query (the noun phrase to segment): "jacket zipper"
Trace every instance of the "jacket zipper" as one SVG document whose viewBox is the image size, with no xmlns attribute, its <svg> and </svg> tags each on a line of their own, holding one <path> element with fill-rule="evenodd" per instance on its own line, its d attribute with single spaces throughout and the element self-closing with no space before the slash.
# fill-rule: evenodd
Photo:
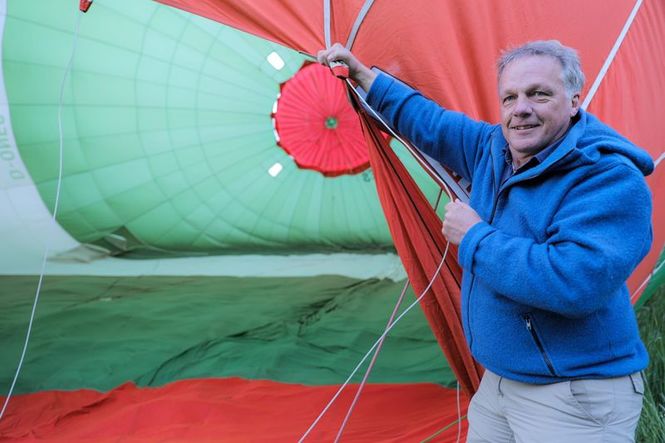
<svg viewBox="0 0 665 443">
<path fill-rule="evenodd" d="M 557 376 L 552 363 L 549 357 L 545 351 L 541 341 L 532 323 L 532 321 L 529 315 L 525 315 L 524 318 L 526 325 L 527 330 L 529 331 L 541 355 L 551 374 L 552 375 Z"/>
</svg>

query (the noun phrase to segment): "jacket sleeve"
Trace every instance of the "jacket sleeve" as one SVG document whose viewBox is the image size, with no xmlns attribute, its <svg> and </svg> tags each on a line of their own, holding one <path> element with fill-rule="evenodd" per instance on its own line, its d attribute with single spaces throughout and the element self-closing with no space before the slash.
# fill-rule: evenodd
<svg viewBox="0 0 665 443">
<path fill-rule="evenodd" d="M 502 295 L 521 304 L 557 313 L 572 318 L 585 316 L 603 307 L 617 292 L 648 251 L 652 240 L 651 219 L 651 196 L 642 176 L 633 168 L 621 164 L 589 178 L 571 188 L 558 209 L 548 230 L 546 242 L 538 243 L 530 238 L 510 236 L 484 222 L 474 225 L 463 238 L 459 251 L 460 263 L 485 285 Z"/>
<path fill-rule="evenodd" d="M 418 148 L 456 172 L 466 179 L 472 181 L 474 168 L 480 157 L 483 146 L 487 146 L 493 126 L 487 123 L 474 120 L 461 113 L 447 110 L 425 97 L 417 91 L 398 81 L 384 74 L 379 74 L 373 83 L 367 96 L 367 103 L 385 118 L 389 126 L 405 137 Z"/>
</svg>

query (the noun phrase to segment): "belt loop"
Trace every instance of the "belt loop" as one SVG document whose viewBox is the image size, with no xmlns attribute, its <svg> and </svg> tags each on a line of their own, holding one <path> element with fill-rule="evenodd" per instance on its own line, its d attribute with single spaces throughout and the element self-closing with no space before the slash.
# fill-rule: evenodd
<svg viewBox="0 0 665 443">
<path fill-rule="evenodd" d="M 498 382 L 497 388 L 499 396 L 503 396 L 503 393 L 501 389 L 501 385 L 504 377 L 500 376 Z"/>
<path fill-rule="evenodd" d="M 641 372 L 636 372 L 634 373 L 629 375 L 634 391 L 639 394 L 644 394 L 644 387 L 645 381 L 643 376 Z"/>
</svg>

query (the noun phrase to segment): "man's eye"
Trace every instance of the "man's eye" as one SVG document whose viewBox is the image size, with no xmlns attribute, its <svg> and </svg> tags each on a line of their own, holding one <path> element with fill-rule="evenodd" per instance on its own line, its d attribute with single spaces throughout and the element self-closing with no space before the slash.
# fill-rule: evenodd
<svg viewBox="0 0 665 443">
<path fill-rule="evenodd" d="M 515 97 L 515 96 L 510 95 L 512 96 L 507 96 L 503 98 L 503 102 L 504 104 L 508 104 L 514 101 Z"/>
</svg>

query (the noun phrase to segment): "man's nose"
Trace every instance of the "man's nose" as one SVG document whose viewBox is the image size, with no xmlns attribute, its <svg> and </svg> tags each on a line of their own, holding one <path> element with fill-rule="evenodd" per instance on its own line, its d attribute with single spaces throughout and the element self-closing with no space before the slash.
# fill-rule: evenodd
<svg viewBox="0 0 665 443">
<path fill-rule="evenodd" d="M 523 96 L 518 96 L 515 105 L 513 109 L 513 115 L 519 116 L 528 115 L 532 113 L 532 109 L 531 104 L 527 97 Z"/>
</svg>

